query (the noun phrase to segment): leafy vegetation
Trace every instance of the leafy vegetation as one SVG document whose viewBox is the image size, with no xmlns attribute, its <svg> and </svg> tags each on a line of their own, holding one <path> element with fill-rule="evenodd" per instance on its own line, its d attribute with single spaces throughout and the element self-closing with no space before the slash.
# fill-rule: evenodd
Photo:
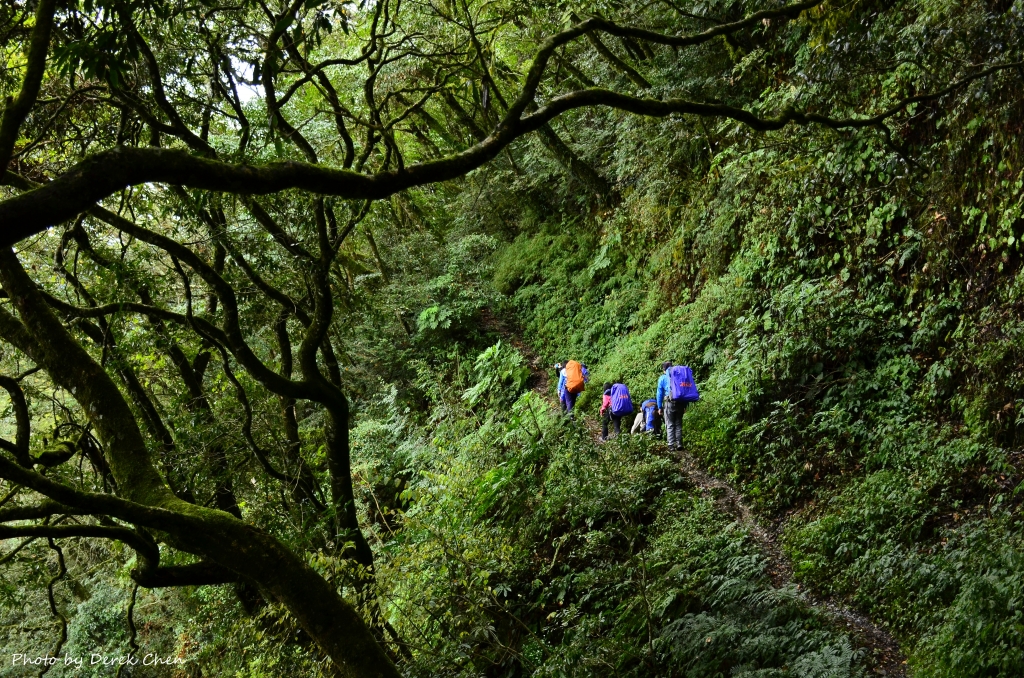
<svg viewBox="0 0 1024 678">
<path fill-rule="evenodd" d="M 9 657 L 84 656 L 86 667 L 52 665 L 47 675 L 864 676 L 883 666 L 929 678 L 1024 674 L 1024 527 L 1021 522 L 1022 324 L 1024 5 L 1018 0 L 624 3 L 403 2 L 34 2 L 0 6 L 3 194 L 0 204 L 0 386 L 8 396 L 0 425 L 0 615 L 5 677 L 41 673 Z M 575 421 L 557 414 L 546 365 L 571 357 L 588 363 L 594 383 L 623 379 L 638 400 L 652 396 L 663 359 L 692 365 L 703 397 L 684 417 L 685 446 L 706 470 L 736 486 L 780 539 L 794 579 L 782 578 L 758 539 L 646 435 L 595 443 L 596 388 L 583 393 Z M 828 612 L 836 606 L 857 610 L 898 637 L 906 666 Z M 160 665 L 89 665 L 90 654 L 170 658 Z"/>
<path fill-rule="evenodd" d="M 534 344 L 590 358 L 597 380 L 622 374 L 640 396 L 652 391 L 660 359 L 688 361 L 698 374 L 705 401 L 687 415 L 686 438 L 709 468 L 737 483 L 766 514 L 787 517 L 786 542 L 798 580 L 883 620 L 905 640 L 916 675 L 1015 675 L 1024 666 L 1015 634 L 1019 628 L 1020 481 L 1017 307 L 1022 194 L 1018 146 L 1021 80 L 979 86 L 910 116 L 894 147 L 876 134 L 782 133 L 757 137 L 726 124 L 692 136 L 712 148 L 695 178 L 672 172 L 687 147 L 670 127 L 644 121 L 635 137 L 664 144 L 641 175 L 612 164 L 628 187 L 621 208 L 592 218 L 584 238 L 559 234 L 564 225 L 554 220 L 526 231 L 500 254 L 496 281 L 518 310 Z M 916 3 L 912 11 L 853 12 L 838 44 L 828 23 L 817 25 L 824 48 L 796 54 L 792 75 L 840 106 L 846 94 L 895 82 L 852 78 L 836 91 L 818 69 L 832 67 L 830 50 L 866 64 L 883 51 L 907 64 L 919 57 L 922 37 L 943 34 L 944 48 L 977 54 L 993 48 L 996 33 L 1020 20 L 1020 8 L 970 3 Z"/>
<path fill-rule="evenodd" d="M 385 526 L 376 533 L 382 541 L 380 583 L 394 597 L 400 633 L 414 644 L 432 648 L 410 670 L 413 675 L 525 672 L 537 675 L 589 675 L 611 671 L 621 675 L 858 675 L 864 658 L 843 635 L 831 630 L 799 600 L 796 588 L 773 589 L 764 558 L 742 528 L 718 511 L 711 500 L 699 497 L 651 438 L 635 437 L 597 446 L 588 430 L 562 418 L 534 392 L 516 389 L 512 377 L 498 383 L 489 375 L 459 395 L 462 384 L 426 369 L 417 381 L 428 397 L 434 420 L 420 429 L 402 413 L 393 391 L 377 400 L 353 435 L 375 494 L 365 500 L 371 513 L 381 511 L 382 499 L 399 478 L 405 509 L 398 530 Z M 522 358 L 507 352 L 503 368 L 494 364 L 505 348 L 499 343 L 479 355 L 494 368 L 490 374 L 514 372 Z M 486 390 L 496 406 L 466 408 Z M 457 641 L 431 647 L 439 636 Z"/>
</svg>

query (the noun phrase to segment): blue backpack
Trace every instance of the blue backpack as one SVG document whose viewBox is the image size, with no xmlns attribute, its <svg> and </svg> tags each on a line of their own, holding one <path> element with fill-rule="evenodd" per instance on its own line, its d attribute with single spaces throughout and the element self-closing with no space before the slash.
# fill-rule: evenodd
<svg viewBox="0 0 1024 678">
<path fill-rule="evenodd" d="M 628 388 L 623 384 L 617 383 L 612 386 L 611 393 L 611 413 L 616 416 L 622 416 L 633 412 L 633 406 Z"/>
<path fill-rule="evenodd" d="M 645 416 L 645 430 L 650 431 L 654 429 L 657 406 L 657 401 L 652 399 L 643 402 L 641 408 Z"/>
<path fill-rule="evenodd" d="M 697 402 L 700 398 L 691 369 L 687 366 L 674 366 L 669 369 L 668 373 L 670 385 L 670 399 L 674 401 L 689 402 Z"/>
</svg>

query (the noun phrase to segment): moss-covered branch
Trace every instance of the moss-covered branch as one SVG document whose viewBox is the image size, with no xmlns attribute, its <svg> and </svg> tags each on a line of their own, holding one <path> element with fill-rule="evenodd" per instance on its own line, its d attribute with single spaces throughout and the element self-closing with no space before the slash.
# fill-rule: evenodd
<svg viewBox="0 0 1024 678">
<path fill-rule="evenodd" d="M 36 7 L 35 22 L 27 56 L 27 66 L 22 85 L 17 98 L 8 97 L 0 123 L 0 171 L 6 171 L 22 124 L 36 101 L 46 68 L 46 63 L 56 4 L 56 0 L 40 0 Z"/>
</svg>

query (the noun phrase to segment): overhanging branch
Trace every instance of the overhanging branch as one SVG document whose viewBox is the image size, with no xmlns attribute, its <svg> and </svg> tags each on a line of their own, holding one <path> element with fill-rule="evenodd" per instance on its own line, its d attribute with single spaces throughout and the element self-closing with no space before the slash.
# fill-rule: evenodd
<svg viewBox="0 0 1024 678">
<path fill-rule="evenodd" d="M 6 171 L 22 124 L 35 102 L 42 83 L 53 22 L 56 0 L 40 0 L 36 9 L 34 26 L 27 56 L 28 63 L 21 89 L 16 99 L 8 99 L 0 124 L 0 171 Z"/>
<path fill-rule="evenodd" d="M 159 551 L 154 544 L 141 537 L 138 533 L 125 527 L 97 525 L 22 525 L 16 526 L 0 525 L 0 539 L 6 539 L 24 537 L 41 537 L 58 538 L 79 537 L 102 538 L 120 541 L 130 546 L 144 558 L 151 561 L 156 561 L 159 557 Z"/>
<path fill-rule="evenodd" d="M 0 523 L 15 521 L 41 519 L 58 514 L 69 515 L 80 515 L 86 512 L 49 500 L 44 500 L 39 505 L 15 506 L 0 510 Z"/>
<path fill-rule="evenodd" d="M 835 118 L 787 107 L 776 117 L 763 117 L 743 108 L 720 104 L 715 104 L 678 99 L 659 100 L 632 96 L 600 88 L 580 90 L 552 99 L 549 103 L 523 119 L 521 124 L 531 130 L 567 111 L 579 108 L 602 106 L 650 117 L 664 117 L 675 114 L 681 114 L 732 119 L 758 131 L 778 130 L 790 124 L 805 125 L 817 124 L 832 129 L 858 129 L 876 126 L 913 104 L 938 99 L 965 85 L 999 71 L 1023 66 L 1023 61 L 995 65 L 963 78 L 938 91 L 904 98 L 881 113 L 872 116 Z"/>
<path fill-rule="evenodd" d="M 159 550 L 156 544 L 131 529 L 113 525 L 79 525 L 22 525 L 16 526 L 0 525 L 0 540 L 27 537 L 68 538 L 75 537 L 107 539 L 120 541 L 131 547 L 139 556 L 139 565 L 130 573 L 133 580 L 145 588 L 156 588 L 186 586 L 215 585 L 238 581 L 238 576 L 226 568 L 210 561 L 203 561 L 186 565 L 157 566 L 159 559 Z M 43 512 L 50 516 L 54 513 L 51 509 L 58 507 L 74 514 L 73 509 L 55 504 L 45 505 L 27 507 L 19 518 L 42 517 Z M 12 520 L 16 518 L 5 517 L 0 519 Z"/>
<path fill-rule="evenodd" d="M 583 107 L 602 106 L 653 117 L 682 114 L 733 119 L 756 130 L 777 130 L 789 124 L 816 124 L 835 129 L 851 129 L 875 126 L 912 104 L 938 98 L 963 85 L 1003 69 L 1019 67 L 1021 63 L 998 64 L 968 76 L 937 92 L 907 97 L 878 115 L 839 119 L 790 108 L 773 117 L 764 117 L 740 107 L 675 99 L 662 100 L 636 97 L 595 87 L 559 96 L 525 117 L 551 56 L 558 47 L 594 29 L 620 33 L 626 30 L 600 19 L 589 19 L 544 41 L 525 79 L 522 92 L 493 132 L 474 146 L 446 158 L 370 175 L 288 160 L 259 166 L 233 164 L 192 155 L 182 150 L 119 147 L 90 156 L 54 181 L 0 203 L 0 246 L 13 244 L 50 226 L 72 218 L 95 203 L 130 185 L 162 183 L 243 195 L 268 194 L 296 188 L 319 194 L 366 200 L 385 198 L 409 188 L 458 178 L 488 162 L 514 140 L 537 129 L 565 111 Z M 673 45 L 685 39 L 690 45 L 750 24 L 764 17 L 761 12 L 739 22 L 718 26 L 696 36 L 673 38 Z M 774 16 L 789 16 L 820 3 L 807 2 L 772 11 Z M 653 41 L 656 34 L 630 29 L 625 35 Z M 4 183 L 16 183 L 8 172 Z"/>
<path fill-rule="evenodd" d="M 193 519 L 187 515 L 166 509 L 150 507 L 107 494 L 84 492 L 55 481 L 37 472 L 22 467 L 0 454 L 0 477 L 33 490 L 54 501 L 71 508 L 75 511 L 98 515 L 106 515 L 139 525 L 160 530 L 172 530 L 181 531 L 202 527 L 201 519 Z"/>
<path fill-rule="evenodd" d="M 130 575 L 134 581 L 144 588 L 159 588 L 189 586 L 216 585 L 236 582 L 240 578 L 236 574 L 218 564 L 207 561 L 201 561 L 193 564 L 164 566 L 149 569 L 139 568 L 132 571 Z"/>
<path fill-rule="evenodd" d="M 673 36 L 628 26 L 623 26 L 601 18 L 588 19 L 587 23 L 595 29 L 620 37 L 628 37 L 675 47 L 687 47 L 705 43 L 719 36 L 727 35 L 775 18 L 796 18 L 802 12 L 822 4 L 825 0 L 810 0 L 791 5 L 757 12 L 737 21 L 719 24 L 701 33 L 681 36 Z"/>
</svg>

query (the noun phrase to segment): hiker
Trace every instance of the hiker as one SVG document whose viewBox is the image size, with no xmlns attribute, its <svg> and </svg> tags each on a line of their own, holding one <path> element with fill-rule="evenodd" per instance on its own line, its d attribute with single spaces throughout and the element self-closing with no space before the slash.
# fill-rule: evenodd
<svg viewBox="0 0 1024 678">
<path fill-rule="evenodd" d="M 648 401 L 645 401 L 645 405 L 648 402 L 652 403 L 651 408 L 651 418 L 652 432 L 654 436 L 659 437 L 663 436 L 663 417 L 658 410 L 656 398 L 652 398 Z"/>
<path fill-rule="evenodd" d="M 583 392 L 589 379 L 589 373 L 582 364 L 574 360 L 567 360 L 560 373 L 559 392 L 567 413 L 571 417 L 574 406 L 578 395 Z"/>
<path fill-rule="evenodd" d="M 565 376 L 562 362 L 556 362 L 553 367 L 557 381 L 557 394 L 559 402 L 560 410 L 564 412 L 566 411 L 566 404 L 564 394 L 564 390 Z"/>
<path fill-rule="evenodd" d="M 699 397 L 690 367 L 684 366 L 676 366 L 670 361 L 666 361 L 662 364 L 663 374 L 659 377 L 656 395 L 658 411 L 665 419 L 667 445 L 670 451 L 681 451 L 681 428 L 683 415 L 689 402 L 698 401 Z"/>
<path fill-rule="evenodd" d="M 633 406 L 628 387 L 619 381 L 614 383 L 606 383 L 604 393 L 601 411 L 602 417 L 602 440 L 608 440 L 609 421 L 611 422 L 616 435 L 621 434 L 621 419 L 633 412 Z"/>
<path fill-rule="evenodd" d="M 610 405 L 611 407 L 611 389 L 613 385 L 611 382 L 605 382 L 602 388 L 603 393 L 602 398 L 602 403 L 599 410 L 599 415 L 602 421 L 602 429 L 601 440 L 605 441 L 608 437 L 609 422 L 611 418 Z"/>
<path fill-rule="evenodd" d="M 669 450 L 676 451 L 681 447 L 681 424 L 684 407 L 680 408 L 670 399 L 670 379 L 668 373 L 673 366 L 672 361 L 665 361 L 662 365 L 663 374 L 659 377 L 656 394 L 658 413 L 664 417 L 665 423 L 667 445 Z"/>
<path fill-rule="evenodd" d="M 658 422 L 657 405 L 656 399 L 648 399 L 642 403 L 631 428 L 630 433 L 648 432 L 654 435 L 658 435 L 657 426 Z"/>
</svg>

